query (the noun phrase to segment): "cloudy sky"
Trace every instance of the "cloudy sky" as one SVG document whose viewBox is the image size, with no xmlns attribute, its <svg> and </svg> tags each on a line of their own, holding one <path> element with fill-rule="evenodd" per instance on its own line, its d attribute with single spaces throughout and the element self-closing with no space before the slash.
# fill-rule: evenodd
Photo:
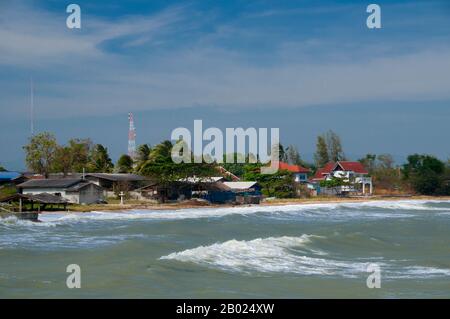
<svg viewBox="0 0 450 319">
<path fill-rule="evenodd" d="M 30 78 L 34 78 L 35 90 L 36 131 L 53 131 L 61 143 L 72 137 L 91 137 L 95 142 L 106 144 L 114 160 L 127 149 L 127 112 L 133 112 L 136 118 L 137 142 L 154 144 L 170 137 L 171 130 L 179 126 L 192 127 L 194 119 L 203 119 L 204 127 L 279 127 L 282 143 L 297 145 L 304 157 L 310 159 L 314 151 L 316 135 L 331 128 L 341 135 L 346 153 L 355 159 L 367 153 L 391 153 L 400 161 L 409 153 L 432 153 L 446 160 L 450 155 L 450 2 L 445 0 L 403 1 L 377 1 L 382 10 L 382 29 L 371 30 L 366 27 L 368 1 L 307 1 L 237 1 L 233 0 L 171 1 L 154 0 L 110 1 L 71 1 L 81 6 L 82 29 L 66 28 L 66 8 L 70 1 L 0 1 L 0 163 L 10 169 L 24 169 L 23 148 L 30 134 Z"/>
</svg>

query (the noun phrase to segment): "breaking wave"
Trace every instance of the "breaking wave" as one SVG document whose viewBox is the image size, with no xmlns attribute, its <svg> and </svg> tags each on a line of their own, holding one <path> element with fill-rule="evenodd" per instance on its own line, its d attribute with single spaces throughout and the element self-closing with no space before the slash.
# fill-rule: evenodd
<svg viewBox="0 0 450 319">
<path fill-rule="evenodd" d="M 42 223 L 37 223 L 7 219 L 0 219 L 0 225 L 39 226 L 43 227 L 69 223 L 74 223 L 94 221 L 123 220 L 136 220 L 140 219 L 157 220 L 174 220 L 208 218 L 218 218 L 233 215 L 246 215 L 263 214 L 276 217 L 280 215 L 306 217 L 343 219 L 356 217 L 372 219 L 389 218 L 401 218 L 414 217 L 417 211 L 427 211 L 440 214 L 446 214 L 450 212 L 449 201 L 411 200 L 403 200 L 401 201 L 383 201 L 335 203 L 321 203 L 263 206 L 199 208 L 172 210 L 134 210 L 114 212 L 103 212 L 99 211 L 87 213 L 59 213 L 43 214 L 39 217 Z M 444 204 L 446 207 L 437 207 L 436 204 Z"/>
<path fill-rule="evenodd" d="M 315 203 L 284 205 L 262 206 L 257 205 L 253 206 L 198 208 L 171 210 L 135 210 L 107 212 L 97 211 L 86 213 L 45 213 L 40 215 L 38 223 L 24 220 L 19 220 L 14 217 L 0 218 L 0 232 L 6 231 L 40 229 L 58 227 L 76 227 L 81 223 L 90 225 L 94 223 L 131 221 L 172 221 L 194 219 L 209 219 L 233 216 L 253 217 L 270 219 L 291 220 L 313 220 L 331 222 L 341 222 L 359 220 L 400 219 L 428 216 L 432 215 L 446 217 L 450 215 L 450 201 L 412 200 L 404 200 L 400 201 L 380 201 L 344 203 Z"/>
<path fill-rule="evenodd" d="M 328 253 L 315 250 L 308 246 L 314 238 L 326 238 L 321 236 L 303 235 L 299 237 L 278 237 L 260 238 L 248 241 L 231 240 L 221 243 L 217 243 L 207 246 L 201 246 L 160 257 L 160 260 L 174 260 L 182 262 L 189 262 L 225 271 L 234 272 L 252 273 L 256 272 L 267 273 L 291 273 L 305 275 L 317 275 L 338 276 L 353 278 L 363 275 L 367 276 L 367 268 L 370 262 L 350 261 L 322 257 Z M 401 267 L 392 263 L 375 259 L 376 263 L 386 272 L 382 274 L 386 278 L 404 278 L 421 277 L 450 276 L 450 270 L 430 267 L 414 266 L 405 266 Z"/>
</svg>

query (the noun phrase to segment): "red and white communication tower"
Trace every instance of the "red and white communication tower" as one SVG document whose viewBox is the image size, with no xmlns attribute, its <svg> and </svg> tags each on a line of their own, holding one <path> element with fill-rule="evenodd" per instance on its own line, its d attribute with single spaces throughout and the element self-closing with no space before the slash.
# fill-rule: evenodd
<svg viewBox="0 0 450 319">
<path fill-rule="evenodd" d="M 133 114 L 131 113 L 129 113 L 129 124 L 128 143 L 128 154 L 131 158 L 135 158 L 136 152 L 136 133 L 134 123 Z"/>
</svg>

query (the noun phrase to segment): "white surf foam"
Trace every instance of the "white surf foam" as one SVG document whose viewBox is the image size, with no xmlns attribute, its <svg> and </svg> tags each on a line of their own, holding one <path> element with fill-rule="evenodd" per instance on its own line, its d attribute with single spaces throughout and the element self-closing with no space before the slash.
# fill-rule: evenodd
<svg viewBox="0 0 450 319">
<path fill-rule="evenodd" d="M 450 201 L 436 200 L 398 200 L 394 201 L 390 200 L 388 201 L 372 201 L 368 202 L 358 203 L 360 207 L 375 208 L 379 208 L 395 210 L 416 210 L 439 211 L 450 211 L 450 207 L 433 207 L 428 204 L 434 204 L 445 203 L 450 204 Z M 346 207 L 346 203 L 341 206 Z"/>
<path fill-rule="evenodd" d="M 122 242 L 147 237 L 143 234 L 101 235 L 85 235 L 72 232 L 68 233 L 63 232 L 59 233 L 40 231 L 35 231 L 33 232 L 8 234 L 0 233 L 0 249 L 22 248 L 27 249 L 37 248 L 45 250 L 80 248 L 93 248 L 107 246 L 117 244 Z"/>
<path fill-rule="evenodd" d="M 404 201 L 379 201 L 348 203 L 321 203 L 263 206 L 228 207 L 208 208 L 196 208 L 173 210 L 135 210 L 112 212 L 104 212 L 100 211 L 87 213 L 81 213 L 41 214 L 40 219 L 44 223 L 36 223 L 24 221 L 16 221 L 15 224 L 23 226 L 39 226 L 43 227 L 69 223 L 87 222 L 91 221 L 128 220 L 146 219 L 153 220 L 174 220 L 208 218 L 218 218 L 233 215 L 242 215 L 263 214 L 276 218 L 282 215 L 289 217 L 290 216 L 308 217 L 334 219 L 340 220 L 344 219 L 357 217 L 362 218 L 403 218 L 415 216 L 414 211 L 421 210 L 425 210 L 441 214 L 446 211 L 450 211 L 450 208 L 429 207 L 427 204 L 432 203 L 450 203 L 450 201 L 434 201 L 426 200 Z M 8 223 L 12 224 L 10 220 L 4 221 L 0 219 L 0 224 Z M 386 211 L 374 210 L 369 208 L 376 208 L 385 210 Z"/>
<path fill-rule="evenodd" d="M 417 278 L 417 277 L 421 278 L 426 277 L 426 278 L 439 277 L 446 276 L 444 277 L 450 276 L 450 269 L 445 269 L 432 267 L 416 266 L 409 266 L 402 268 L 398 269 L 389 274 L 389 278 L 398 279 L 406 279 Z"/>
<path fill-rule="evenodd" d="M 314 236 L 310 235 L 303 235 L 300 237 L 271 237 L 262 239 L 260 238 L 249 241 L 230 240 L 223 243 L 218 243 L 208 246 L 201 246 L 196 248 L 170 254 L 159 259 L 164 260 L 176 260 L 184 262 L 189 262 L 233 272 L 276 272 L 297 273 L 305 275 L 333 275 L 339 273 L 348 277 L 353 277 L 356 272 L 362 272 L 365 268 L 366 263 L 350 263 L 334 260 L 304 256 L 296 253 L 296 248 L 304 249 Z"/>
<path fill-rule="evenodd" d="M 232 240 L 173 253 L 160 257 L 160 260 L 175 260 L 183 262 L 187 262 L 231 272 L 238 272 L 251 273 L 255 272 L 268 273 L 291 273 L 305 275 L 313 275 L 340 276 L 350 278 L 361 276 L 368 276 L 367 266 L 374 261 L 381 267 L 383 277 L 388 279 L 425 278 L 450 275 L 450 270 L 430 267 L 410 266 L 403 267 L 395 263 L 387 262 L 379 258 L 366 258 L 367 262 L 358 262 L 319 257 L 319 255 L 326 255 L 328 253 L 311 249 L 307 246 L 315 236 L 311 235 L 303 235 L 299 237 L 278 237 L 260 238 L 248 241 Z M 309 255 L 305 255 L 305 250 Z"/>
</svg>

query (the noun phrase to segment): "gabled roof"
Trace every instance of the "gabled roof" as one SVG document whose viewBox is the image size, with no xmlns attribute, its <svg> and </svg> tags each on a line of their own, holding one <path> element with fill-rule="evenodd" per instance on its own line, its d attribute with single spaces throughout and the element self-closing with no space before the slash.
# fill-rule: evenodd
<svg viewBox="0 0 450 319">
<path fill-rule="evenodd" d="M 368 174 L 368 172 L 360 162 L 344 161 L 339 161 L 337 162 L 330 162 L 326 164 L 323 168 L 318 169 L 316 173 L 312 179 L 310 180 L 314 180 L 316 181 L 325 179 L 325 176 L 329 174 L 333 171 L 337 170 L 352 171 L 359 174 Z"/>
<path fill-rule="evenodd" d="M 360 162 L 344 161 L 338 161 L 333 169 L 334 170 L 336 170 L 336 167 L 339 166 L 345 171 L 352 171 L 356 173 L 364 174 L 368 174 L 368 172 Z"/>
<path fill-rule="evenodd" d="M 25 182 L 21 184 L 17 185 L 17 187 L 26 189 L 27 188 L 59 188 L 63 189 L 68 188 L 83 181 L 82 179 L 77 179 L 68 178 L 64 179 L 33 179 Z"/>
<path fill-rule="evenodd" d="M 181 182 L 196 183 L 212 183 L 224 180 L 224 177 L 220 176 L 216 176 L 218 177 L 190 177 L 183 179 L 182 179 L 177 180 Z"/>
<path fill-rule="evenodd" d="M 310 171 L 310 169 L 303 167 L 299 165 L 293 165 L 280 161 L 279 160 L 278 165 L 279 170 L 286 170 L 293 173 L 309 173 Z"/>
<path fill-rule="evenodd" d="M 145 180 L 145 177 L 136 174 L 116 173 L 88 173 L 84 175 L 86 176 L 84 177 L 93 177 L 101 179 L 103 179 L 114 182 L 126 181 L 130 182 L 137 181 L 141 181 Z"/>
<path fill-rule="evenodd" d="M 336 163 L 332 162 L 328 162 L 323 168 L 319 168 L 316 172 L 317 173 L 313 176 L 312 180 L 323 180 L 327 174 L 331 173 L 331 172 L 335 166 Z"/>
<path fill-rule="evenodd" d="M 102 189 L 102 187 L 97 185 L 97 184 L 87 181 L 83 181 L 81 182 L 76 184 L 66 189 L 67 192 L 76 192 L 90 185 L 93 185 L 94 187 L 95 188 Z"/>
<path fill-rule="evenodd" d="M 223 184 L 232 190 L 244 190 L 249 189 L 256 185 L 258 183 L 255 181 L 249 181 L 247 182 L 223 182 Z"/>
<path fill-rule="evenodd" d="M 29 194 L 21 194 L 17 193 L 7 197 L 0 199 L 0 202 L 7 202 L 19 199 L 21 198 L 22 199 L 41 203 L 46 204 L 64 204 L 68 203 L 68 200 L 58 196 L 46 193 L 42 193 L 33 195 Z"/>
<path fill-rule="evenodd" d="M 291 165 L 287 163 L 279 161 L 279 169 L 282 170 L 286 170 L 295 173 L 309 173 L 310 171 L 310 169 L 303 167 L 299 165 Z"/>
</svg>

